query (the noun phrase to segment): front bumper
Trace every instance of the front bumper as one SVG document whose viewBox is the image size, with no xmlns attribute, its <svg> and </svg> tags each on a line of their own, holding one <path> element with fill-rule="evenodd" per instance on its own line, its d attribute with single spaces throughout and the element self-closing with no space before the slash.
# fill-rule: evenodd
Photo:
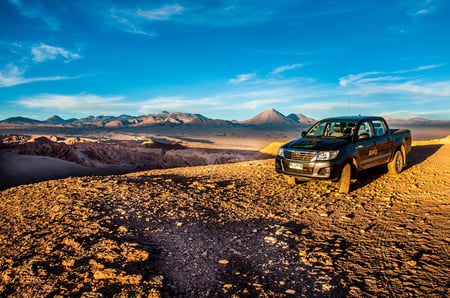
<svg viewBox="0 0 450 298">
<path fill-rule="evenodd" d="M 288 175 L 310 178 L 319 179 L 327 179 L 334 180 L 339 178 L 340 163 L 336 160 L 326 161 L 304 161 L 290 160 L 280 156 L 277 156 L 275 160 L 275 168 L 278 173 L 282 173 Z"/>
</svg>

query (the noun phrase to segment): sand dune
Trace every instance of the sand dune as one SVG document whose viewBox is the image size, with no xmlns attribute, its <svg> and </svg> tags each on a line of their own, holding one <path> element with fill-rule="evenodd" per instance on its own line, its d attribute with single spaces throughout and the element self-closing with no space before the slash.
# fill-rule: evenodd
<svg viewBox="0 0 450 298">
<path fill-rule="evenodd" d="M 59 179 L 74 176 L 109 175 L 126 173 L 136 167 L 123 165 L 118 166 L 88 167 L 79 164 L 45 156 L 24 155 L 20 155 L 10 152 L 0 151 L 0 190 L 5 189 L 9 187 L 48 180 Z"/>
</svg>

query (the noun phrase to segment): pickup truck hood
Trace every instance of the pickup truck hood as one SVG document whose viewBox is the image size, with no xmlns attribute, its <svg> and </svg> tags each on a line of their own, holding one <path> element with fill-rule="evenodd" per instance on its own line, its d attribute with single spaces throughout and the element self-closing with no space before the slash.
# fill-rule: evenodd
<svg viewBox="0 0 450 298">
<path fill-rule="evenodd" d="M 321 150 L 323 151 L 328 150 L 337 150 L 341 148 L 347 144 L 351 142 L 350 140 L 334 138 L 333 139 L 327 138 L 299 138 L 288 143 L 283 146 L 286 149 L 296 149 L 317 150 Z"/>
</svg>

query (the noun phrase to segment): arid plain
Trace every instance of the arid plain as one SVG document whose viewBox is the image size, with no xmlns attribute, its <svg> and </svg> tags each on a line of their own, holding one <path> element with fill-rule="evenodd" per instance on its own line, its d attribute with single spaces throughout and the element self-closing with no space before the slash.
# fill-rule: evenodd
<svg viewBox="0 0 450 298">
<path fill-rule="evenodd" d="M 65 173 L 57 172 L 70 166 L 78 168 L 80 176 L 15 186 L 5 185 L 0 193 L 0 295 L 14 297 L 48 297 L 59 296 L 82 297 L 286 297 L 290 296 L 327 297 L 449 296 L 450 140 L 443 135 L 447 128 L 436 132 L 426 127 L 419 130 L 423 137 L 417 137 L 408 159 L 408 167 L 398 176 L 389 176 L 383 167 L 361 173 L 350 194 L 339 194 L 334 183 L 313 181 L 291 186 L 274 169 L 273 153 L 279 144 L 296 136 L 299 132 L 244 129 L 221 131 L 169 134 L 133 134 L 119 130 L 121 141 L 98 145 L 99 135 L 67 137 L 51 133 L 23 136 L 6 136 L 17 139 L 3 143 L 2 178 L 38 162 L 34 171 L 38 172 L 54 163 L 54 175 L 71 176 L 75 168 Z M 134 171 L 127 174 L 117 175 L 107 171 Z M 80 170 L 92 169 L 92 174 Z"/>
</svg>

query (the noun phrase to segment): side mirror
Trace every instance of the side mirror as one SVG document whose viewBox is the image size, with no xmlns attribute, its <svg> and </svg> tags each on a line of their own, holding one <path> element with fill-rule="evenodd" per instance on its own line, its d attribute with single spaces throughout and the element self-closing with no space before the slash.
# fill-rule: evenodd
<svg viewBox="0 0 450 298">
<path fill-rule="evenodd" d="M 370 138 L 369 134 L 368 133 L 364 133 L 360 135 L 359 134 L 358 140 L 365 140 Z"/>
<path fill-rule="evenodd" d="M 302 131 L 301 136 L 304 137 L 306 136 L 306 131 Z"/>
</svg>

